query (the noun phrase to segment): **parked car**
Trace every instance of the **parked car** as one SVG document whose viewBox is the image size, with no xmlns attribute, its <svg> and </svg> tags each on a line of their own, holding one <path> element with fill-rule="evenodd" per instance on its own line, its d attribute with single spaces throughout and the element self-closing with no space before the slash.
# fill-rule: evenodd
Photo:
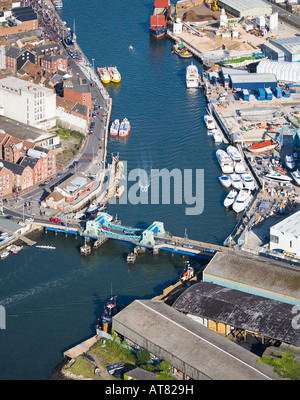
<svg viewBox="0 0 300 400">
<path fill-rule="evenodd" d="M 91 82 L 90 84 L 91 86 L 95 86 L 95 82 Z"/>
<path fill-rule="evenodd" d="M 94 106 L 94 111 L 96 111 L 99 107 L 96 103 Z"/>
<path fill-rule="evenodd" d="M 93 112 L 92 117 L 96 117 L 97 115 L 97 113 L 95 112 Z"/>
<path fill-rule="evenodd" d="M 32 218 L 26 218 L 25 221 L 28 222 L 32 222 L 35 220 Z"/>
<path fill-rule="evenodd" d="M 102 229 L 107 231 L 110 230 L 110 229 L 104 226 L 102 226 Z"/>
<path fill-rule="evenodd" d="M 51 217 L 50 220 L 51 222 L 56 223 L 61 223 L 61 220 L 57 218 L 53 217 Z"/>
</svg>

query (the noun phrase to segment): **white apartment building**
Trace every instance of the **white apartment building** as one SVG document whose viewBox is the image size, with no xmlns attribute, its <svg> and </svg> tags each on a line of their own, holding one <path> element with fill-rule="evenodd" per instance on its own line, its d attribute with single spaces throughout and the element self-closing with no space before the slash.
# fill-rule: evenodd
<svg viewBox="0 0 300 400">
<path fill-rule="evenodd" d="M 13 119 L 28 125 L 43 129 L 46 129 L 50 128 L 56 124 L 56 94 L 52 89 L 46 88 L 33 83 L 29 82 L 13 77 L 8 77 L 0 80 L 0 104 L 4 109 L 4 115 L 9 118 Z"/>
<path fill-rule="evenodd" d="M 286 218 L 282 221 L 274 225 L 270 229 L 270 250 L 281 250 L 294 255 L 300 258 L 300 210 Z"/>
</svg>

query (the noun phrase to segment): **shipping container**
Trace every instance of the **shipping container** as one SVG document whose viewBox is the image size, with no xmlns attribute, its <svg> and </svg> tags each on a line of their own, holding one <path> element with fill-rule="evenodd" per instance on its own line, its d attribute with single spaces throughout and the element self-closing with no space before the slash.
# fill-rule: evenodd
<svg viewBox="0 0 300 400">
<path fill-rule="evenodd" d="M 272 92 L 270 88 L 268 88 L 265 90 L 266 94 L 266 100 L 272 100 Z"/>
<path fill-rule="evenodd" d="M 275 95 L 277 99 L 281 99 L 282 97 L 282 91 L 280 87 L 276 87 L 275 91 L 274 92 Z"/>
<path fill-rule="evenodd" d="M 249 91 L 246 89 L 245 88 L 242 92 L 242 96 L 244 101 L 249 101 Z"/>
<path fill-rule="evenodd" d="M 290 97 L 290 93 L 286 91 L 284 91 L 282 92 L 283 96 L 283 97 L 288 98 Z"/>
<path fill-rule="evenodd" d="M 170 1 L 168 0 L 155 0 L 154 4 L 155 8 L 164 8 L 169 7 L 170 3 Z"/>
<path fill-rule="evenodd" d="M 266 96 L 265 90 L 262 88 L 258 88 L 258 100 L 262 101 L 265 100 Z"/>
</svg>

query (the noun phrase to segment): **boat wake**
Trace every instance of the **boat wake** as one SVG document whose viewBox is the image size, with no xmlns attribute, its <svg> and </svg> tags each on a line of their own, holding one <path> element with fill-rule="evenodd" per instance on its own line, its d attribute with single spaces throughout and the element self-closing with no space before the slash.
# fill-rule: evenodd
<svg viewBox="0 0 300 400">
<path fill-rule="evenodd" d="M 141 192 L 147 192 L 151 184 L 151 169 L 152 165 L 151 160 L 148 160 L 144 158 L 142 161 L 141 166 L 140 163 L 138 163 L 139 167 L 139 185 Z"/>
<path fill-rule="evenodd" d="M 129 48 L 129 50 L 132 54 L 136 54 L 136 51 L 132 45 L 129 45 L 128 50 Z"/>
</svg>

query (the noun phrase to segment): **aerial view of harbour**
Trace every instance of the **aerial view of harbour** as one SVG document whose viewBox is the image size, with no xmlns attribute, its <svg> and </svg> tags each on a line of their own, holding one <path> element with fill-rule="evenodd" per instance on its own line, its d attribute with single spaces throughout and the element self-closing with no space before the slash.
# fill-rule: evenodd
<svg viewBox="0 0 300 400">
<path fill-rule="evenodd" d="M 287 3 L 284 8 L 267 1 L 257 0 L 251 5 L 245 0 L 188 1 L 142 0 L 102 2 L 73 0 L 23 0 L 19 2 L 1 1 L 0 52 L 0 208 L 0 380 L 99 380 L 112 382 L 171 380 L 177 383 L 202 380 L 300 380 L 300 374 L 300 233 L 298 224 L 300 217 L 300 132 L 300 6 Z"/>
</svg>

